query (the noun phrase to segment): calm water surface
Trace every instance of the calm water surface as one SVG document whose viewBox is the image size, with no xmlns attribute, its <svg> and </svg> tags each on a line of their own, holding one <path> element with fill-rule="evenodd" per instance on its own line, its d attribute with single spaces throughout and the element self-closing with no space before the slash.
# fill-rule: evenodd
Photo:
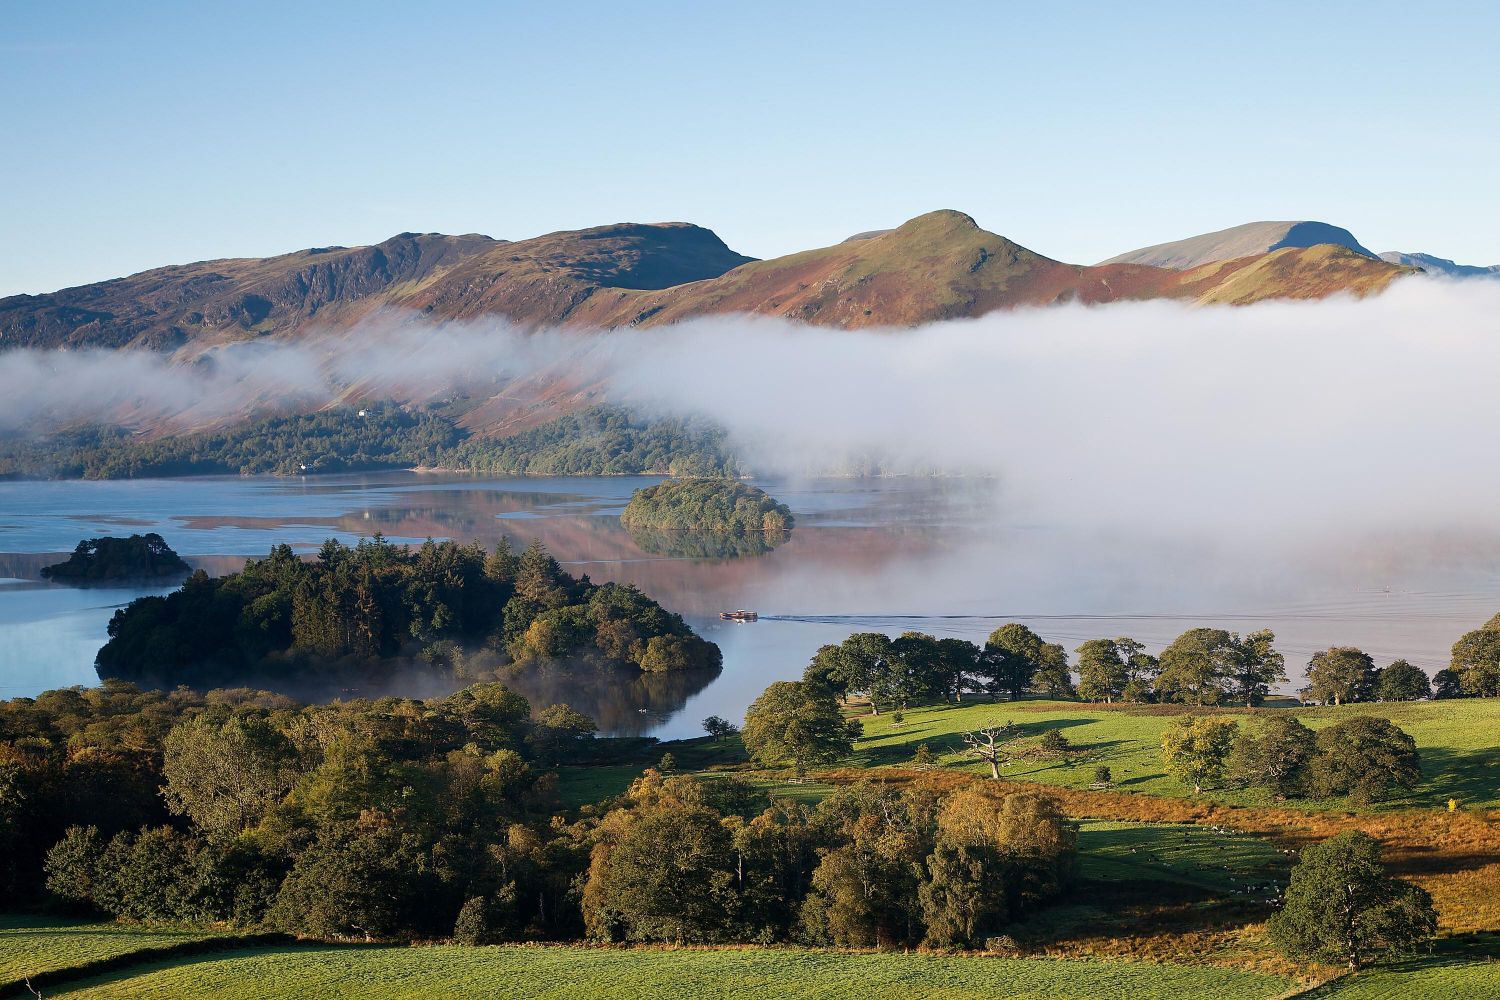
<svg viewBox="0 0 1500 1000">
<path fill-rule="evenodd" d="M 1015 514 L 996 484 L 939 480 L 831 480 L 763 484 L 793 509 L 798 523 L 788 542 L 766 555 L 737 558 L 670 557 L 644 551 L 617 522 L 632 491 L 655 478 L 476 478 L 393 472 L 303 479 L 209 478 L 123 482 L 0 483 L 0 697 L 31 695 L 53 687 L 98 683 L 92 662 L 115 608 L 155 589 L 77 589 L 41 582 L 38 571 L 86 537 L 156 530 L 194 565 L 222 574 L 283 541 L 307 552 L 331 536 L 351 542 L 379 531 L 394 541 L 541 539 L 574 574 L 637 584 L 722 647 L 726 666 L 716 679 L 646 678 L 629 686 L 603 686 L 564 675 L 531 678 L 520 687 L 538 702 L 566 701 L 594 715 L 608 732 L 692 736 L 708 714 L 738 719 L 749 701 L 772 680 L 797 678 L 816 647 L 858 630 L 919 630 L 980 640 L 1003 621 L 1020 620 L 1071 649 L 1088 637 L 1132 635 L 1157 648 L 1188 627 L 1274 628 L 1294 676 L 1314 650 L 1334 644 L 1360 645 L 1382 664 L 1401 655 L 1432 671 L 1444 666 L 1453 640 L 1500 609 L 1500 523 L 1415 533 L 1341 533 L 1331 527 L 1258 534 L 1241 528 L 1212 539 L 1138 529 L 1046 523 Z M 757 624 L 722 623 L 718 611 L 743 607 L 762 612 Z M 430 681 L 412 676 L 395 693 L 434 694 Z"/>
</svg>

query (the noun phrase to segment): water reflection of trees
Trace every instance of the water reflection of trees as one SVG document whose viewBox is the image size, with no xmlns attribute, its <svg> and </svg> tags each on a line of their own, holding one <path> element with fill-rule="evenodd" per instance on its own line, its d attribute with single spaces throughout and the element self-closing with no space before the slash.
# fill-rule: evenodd
<svg viewBox="0 0 1500 1000">
<path fill-rule="evenodd" d="M 555 530 L 563 520 L 572 525 L 605 519 L 587 517 L 600 502 L 585 494 L 483 489 L 456 489 L 407 494 L 400 503 L 349 511 L 327 521 L 330 528 L 364 536 L 379 530 L 389 537 L 421 539 L 428 536 L 466 541 L 476 540 L 491 544 L 505 535 L 520 544 L 534 536 Z M 279 526 L 283 520 L 270 517 L 269 526 Z M 571 516 L 558 518 L 556 512 L 565 510 Z"/>
<path fill-rule="evenodd" d="M 535 666 L 512 666 L 500 671 L 496 678 L 528 699 L 535 709 L 563 702 L 594 719 L 603 733 L 626 736 L 641 735 L 656 727 L 685 706 L 687 701 L 719 676 L 721 669 L 645 673 L 629 669 L 598 668 L 565 664 L 547 664 Z"/>
<path fill-rule="evenodd" d="M 535 710 L 563 702 L 594 719 L 602 734 L 640 736 L 659 726 L 720 675 L 722 668 L 642 673 L 639 669 L 564 662 L 510 665 L 467 673 L 412 658 L 380 664 L 349 665 L 344 671 L 325 670 L 313 676 L 301 671 L 267 669 L 205 674 L 200 689 L 241 688 L 270 691 L 313 704 L 337 699 L 440 698 L 470 684 L 497 680 L 526 698 Z"/>
<path fill-rule="evenodd" d="M 738 558 L 764 555 L 785 542 L 790 534 L 786 531 L 718 532 L 686 530 L 671 530 L 631 525 L 628 529 L 632 541 L 645 552 L 677 558 Z"/>
</svg>

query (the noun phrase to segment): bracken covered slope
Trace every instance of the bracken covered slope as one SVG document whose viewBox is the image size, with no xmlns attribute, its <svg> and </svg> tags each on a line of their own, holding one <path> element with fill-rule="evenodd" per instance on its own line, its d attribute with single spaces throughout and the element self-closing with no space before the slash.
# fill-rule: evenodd
<svg viewBox="0 0 1500 1000">
<path fill-rule="evenodd" d="M 575 321 L 575 313 L 595 295 L 612 289 L 639 290 L 661 289 L 718 276 L 753 259 L 731 251 L 712 231 L 685 223 L 620 224 L 573 232 L 564 232 L 496 246 L 468 258 L 421 289 L 396 297 L 392 303 L 455 319 L 499 314 L 527 326 Z"/>
<path fill-rule="evenodd" d="M 649 294 L 622 292 L 597 295 L 579 317 L 601 325 L 660 324 L 699 315 L 731 313 L 778 315 L 818 325 L 847 327 L 900 326 L 941 319 L 976 316 L 998 309 L 1069 301 L 1102 302 L 1124 297 L 1154 297 L 1173 282 L 1175 276 L 1159 269 L 1135 267 L 1092 268 L 1060 263 L 978 227 L 970 217 L 955 211 L 939 211 L 920 216 L 891 231 L 837 245 L 744 265 L 718 278 Z"/>
<path fill-rule="evenodd" d="M 0 299 L 0 347 L 139 347 L 170 351 L 194 339 L 224 340 L 294 332 L 316 321 L 334 323 L 387 301 L 394 294 L 432 280 L 465 259 L 498 244 L 487 237 L 401 234 L 374 246 L 316 248 L 270 258 L 226 259 L 159 268 L 117 279 L 41 295 L 19 295 Z"/>
<path fill-rule="evenodd" d="M 562 322 L 593 293 L 604 288 L 656 289 L 714 276 L 751 259 L 730 251 L 711 231 L 684 223 L 655 225 L 622 224 L 510 242 L 478 235 L 402 234 L 371 247 L 311 249 L 265 259 L 228 259 L 161 268 L 118 279 L 41 295 L 21 295 L 0 299 L 0 347 L 140 347 L 170 351 L 194 341 L 211 343 L 348 326 L 382 307 L 403 307 L 451 319 L 497 314 L 529 326 Z"/>
<path fill-rule="evenodd" d="M 1394 278 L 1412 271 L 1340 246 L 1323 244 L 1215 262 L 1184 270 L 1135 264 L 1073 265 L 1053 260 L 978 227 L 970 217 L 952 210 L 920 216 L 893 230 L 866 235 L 830 247 L 747 264 L 714 279 L 654 292 L 613 291 L 594 295 L 573 319 L 602 326 L 657 325 L 705 315 L 737 313 L 776 315 L 818 325 L 847 327 L 904 326 L 942 319 L 979 316 L 995 310 L 1071 302 L 1092 303 L 1161 298 L 1201 303 L 1245 304 L 1272 298 L 1314 298 L 1345 291 L 1360 295 L 1383 289 Z"/>
<path fill-rule="evenodd" d="M 939 211 L 837 245 L 759 262 L 734 252 L 708 229 L 682 223 L 614 225 L 511 242 L 478 235 L 401 234 L 373 247 L 312 249 L 265 259 L 231 259 L 160 268 L 124 278 L 43 294 L 0 298 L 0 347 L 130 347 L 168 351 L 267 336 L 295 336 L 316 329 L 346 329 L 379 309 L 397 308 L 443 320 L 499 316 L 528 328 L 562 324 L 575 327 L 655 326 L 699 316 L 733 313 L 761 314 L 834 327 L 904 326 L 1025 306 L 1166 298 L 1192 302 L 1244 304 L 1271 298 L 1308 298 L 1343 292 L 1368 295 L 1414 269 L 1376 259 L 1349 239 L 1242 254 L 1187 267 L 1174 255 L 1165 267 L 1134 262 L 1084 266 L 1055 261 L 981 227 L 959 211 Z M 1247 245 L 1260 246 L 1275 234 L 1258 233 Z M 1218 241 L 1215 254 L 1245 241 Z"/>
<path fill-rule="evenodd" d="M 1335 244 L 1322 244 L 1304 248 L 1286 248 L 1262 255 L 1206 264 L 1182 273 L 1183 288 L 1196 303 L 1244 305 L 1271 299 L 1316 299 L 1339 293 L 1363 296 L 1384 290 L 1396 276 L 1413 273 L 1416 269 L 1388 264 Z"/>
</svg>

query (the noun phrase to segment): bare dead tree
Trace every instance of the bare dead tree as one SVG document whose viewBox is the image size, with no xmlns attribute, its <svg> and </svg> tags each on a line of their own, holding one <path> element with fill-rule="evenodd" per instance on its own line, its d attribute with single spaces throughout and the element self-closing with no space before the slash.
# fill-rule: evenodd
<svg viewBox="0 0 1500 1000">
<path fill-rule="evenodd" d="M 32 985 L 28 976 L 22 978 L 27 990 L 37 998 L 37 1000 L 43 1000 L 43 994 Z"/>
<path fill-rule="evenodd" d="M 1009 722 L 1003 726 L 992 726 L 963 733 L 966 754 L 987 763 L 990 767 L 992 779 L 999 780 L 1001 776 L 999 769 L 1002 762 L 1009 763 L 1012 757 L 1012 749 L 1006 745 L 1016 732 L 1014 724 Z"/>
</svg>

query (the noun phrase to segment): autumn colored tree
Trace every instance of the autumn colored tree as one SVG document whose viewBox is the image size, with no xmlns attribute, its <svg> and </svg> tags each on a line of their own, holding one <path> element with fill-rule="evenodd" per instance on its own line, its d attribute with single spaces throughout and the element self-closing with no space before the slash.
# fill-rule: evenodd
<svg viewBox="0 0 1500 1000">
<path fill-rule="evenodd" d="M 1225 776 L 1228 759 L 1238 736 L 1238 727 L 1233 719 L 1209 716 L 1205 717 L 1183 716 L 1165 728 L 1162 735 L 1163 763 L 1168 772 L 1193 787 L 1195 796 L 1205 788 L 1221 785 Z"/>
</svg>

